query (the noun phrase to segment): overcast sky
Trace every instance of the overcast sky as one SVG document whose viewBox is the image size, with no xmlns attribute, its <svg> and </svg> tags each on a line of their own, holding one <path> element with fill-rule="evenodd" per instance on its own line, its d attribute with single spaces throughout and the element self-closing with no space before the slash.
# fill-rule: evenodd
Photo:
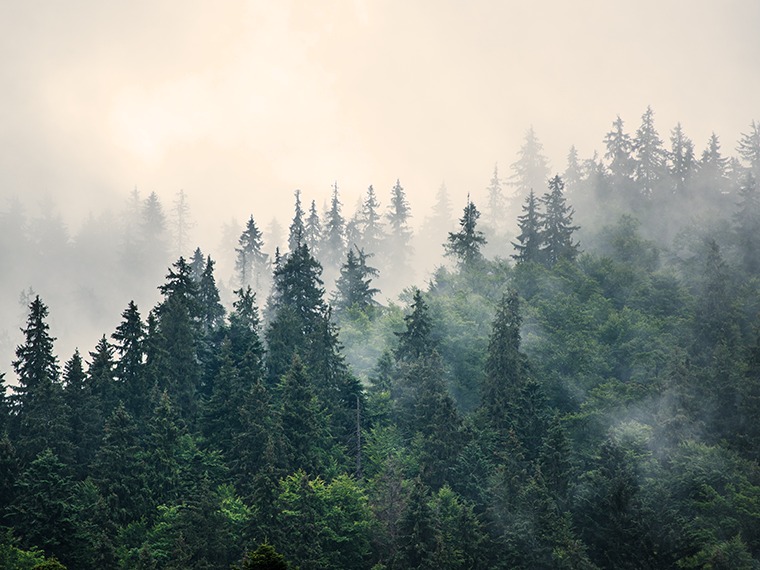
<svg viewBox="0 0 760 570">
<path fill-rule="evenodd" d="M 0 209 L 14 193 L 32 205 L 44 194 L 53 197 L 69 220 L 123 197 L 135 186 L 145 193 L 156 190 L 168 204 L 182 187 L 202 228 L 233 216 L 242 221 L 250 212 L 265 222 L 275 213 L 287 222 L 295 187 L 321 204 L 336 179 L 349 210 L 368 184 L 374 184 L 384 204 L 397 176 L 408 191 L 418 222 L 441 182 L 445 181 L 456 202 L 468 191 L 482 195 L 496 161 L 506 174 L 527 128 L 534 127 L 555 170 L 563 171 L 568 147 L 575 143 L 583 158 L 602 148 L 601 140 L 618 113 L 633 133 L 647 104 L 652 106 L 662 139 L 679 120 L 701 153 L 712 130 L 720 135 L 725 153 L 732 154 L 739 134 L 760 114 L 760 2 L 753 0 L 521 1 L 385 0 L 229 1 L 214 3 L 203 0 L 121 2 L 0 0 Z"/>
</svg>

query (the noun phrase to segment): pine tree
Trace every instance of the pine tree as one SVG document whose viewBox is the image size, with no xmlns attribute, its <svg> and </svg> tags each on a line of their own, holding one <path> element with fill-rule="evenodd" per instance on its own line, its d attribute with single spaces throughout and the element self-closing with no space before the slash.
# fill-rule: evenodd
<svg viewBox="0 0 760 570">
<path fill-rule="evenodd" d="M 295 190 L 294 193 L 295 197 L 294 216 L 289 229 L 288 246 L 291 253 L 295 251 L 304 242 L 305 234 L 305 227 L 303 219 L 304 215 L 300 200 L 301 190 Z"/>
<path fill-rule="evenodd" d="M 513 415 L 521 389 L 526 382 L 527 362 L 525 355 L 520 352 L 520 335 L 521 317 L 519 311 L 519 299 L 516 291 L 512 290 L 504 295 L 497 307 L 489 342 L 485 367 L 486 374 L 481 391 L 481 406 L 484 417 L 490 427 L 499 433 L 505 434 L 507 430 L 513 427 Z"/>
<path fill-rule="evenodd" d="M 371 286 L 372 278 L 378 276 L 378 271 L 374 268 L 367 265 L 366 260 L 368 256 L 363 250 L 355 246 L 354 250 L 349 250 L 345 264 L 341 267 L 341 274 L 336 283 L 336 289 L 333 299 L 333 305 L 339 314 L 344 314 L 352 310 L 359 311 L 364 314 L 370 314 L 376 303 L 373 298 L 380 290 Z"/>
<path fill-rule="evenodd" d="M 333 186 L 330 208 L 325 217 L 323 245 L 324 249 L 323 254 L 323 259 L 326 267 L 337 270 L 341 264 L 345 254 L 345 221 L 341 213 L 341 203 L 339 199 L 337 181 Z"/>
<path fill-rule="evenodd" d="M 77 348 L 64 367 L 64 401 L 70 412 L 69 425 L 71 432 L 71 440 L 74 450 L 74 463 L 78 471 L 77 475 L 84 475 L 96 450 L 102 424 L 101 406 L 94 392 L 92 383 L 88 379 L 85 373 L 81 356 Z"/>
<path fill-rule="evenodd" d="M 755 179 L 760 179 L 760 121 L 753 120 L 750 125 L 750 131 L 747 133 L 742 133 L 738 144 L 737 151 L 739 155 L 746 165 L 752 172 Z"/>
<path fill-rule="evenodd" d="M 548 161 L 543 154 L 543 146 L 536 136 L 532 126 L 525 134 L 523 143 L 518 154 L 518 160 L 510 166 L 513 173 L 509 178 L 509 184 L 515 187 L 518 195 L 527 194 L 531 189 L 544 187 L 549 175 Z"/>
<path fill-rule="evenodd" d="M 523 214 L 518 217 L 518 222 L 520 233 L 517 237 L 519 243 L 511 242 L 518 252 L 512 256 L 518 263 L 527 262 L 536 262 L 541 261 L 543 241 L 541 222 L 541 214 L 538 209 L 539 203 L 532 189 L 528 195 L 522 208 Z"/>
<path fill-rule="evenodd" d="M 572 226 L 572 218 L 574 214 L 573 208 L 567 204 L 563 193 L 564 183 L 558 175 L 549 181 L 549 190 L 541 199 L 545 210 L 541 218 L 543 245 L 541 252 L 543 260 L 551 267 L 561 260 L 573 261 L 579 252 L 579 242 L 573 242 L 573 234 L 580 226 Z"/>
<path fill-rule="evenodd" d="M 304 240 L 315 257 L 319 257 L 322 237 L 322 227 L 318 212 L 317 211 L 315 200 L 312 200 L 304 231 Z"/>
<path fill-rule="evenodd" d="M 460 232 L 448 232 L 448 241 L 444 246 L 447 255 L 456 257 L 457 262 L 462 269 L 467 270 L 473 268 L 483 261 L 483 256 L 480 250 L 481 247 L 486 244 L 486 240 L 482 232 L 476 229 L 478 219 L 480 215 L 474 203 L 471 202 L 468 194 L 467 203 L 464 209 L 463 215 L 460 219 Z"/>
<path fill-rule="evenodd" d="M 428 308 L 419 289 L 414 289 L 413 301 L 410 307 L 411 312 L 404 317 L 406 330 L 396 334 L 399 340 L 395 355 L 398 361 L 413 360 L 429 354 L 435 349 L 436 344 L 431 335 L 432 327 L 432 322 L 428 313 Z"/>
<path fill-rule="evenodd" d="M 120 393 L 126 407 L 133 416 L 143 419 L 147 415 L 149 408 L 148 398 L 150 390 L 144 370 L 145 360 L 145 327 L 137 307 L 134 301 L 130 301 L 127 307 L 122 313 L 122 321 L 111 336 L 115 343 L 114 348 L 118 358 L 116 365 L 116 376 L 120 385 Z"/>
<path fill-rule="evenodd" d="M 699 186 L 704 196 L 714 202 L 718 199 L 727 185 L 728 180 L 726 175 L 728 160 L 721 155 L 719 137 L 713 132 L 698 164 Z"/>
<path fill-rule="evenodd" d="M 633 142 L 629 134 L 623 131 L 624 123 L 619 114 L 613 124 L 613 130 L 607 133 L 604 140 L 606 147 L 605 157 L 609 162 L 609 167 L 613 180 L 613 184 L 618 188 L 623 189 L 626 183 L 632 179 L 635 167 L 635 162 L 632 156 L 633 150 Z"/>
<path fill-rule="evenodd" d="M 332 446 L 332 438 L 327 423 L 326 411 L 319 400 L 302 361 L 299 356 L 295 355 L 288 371 L 283 377 L 278 387 L 281 405 L 280 413 L 285 444 L 284 454 L 287 458 L 288 473 L 303 468 L 307 473 L 320 474 L 327 467 Z"/>
<path fill-rule="evenodd" d="M 114 349 L 103 335 L 93 351 L 89 353 L 90 361 L 87 375 L 101 418 L 108 418 L 118 402 L 119 396 L 115 379 Z"/>
<path fill-rule="evenodd" d="M 190 262 L 191 269 L 191 273 L 193 280 L 197 283 L 199 283 L 205 266 L 205 258 L 199 246 L 194 250 L 192 258 Z"/>
<path fill-rule="evenodd" d="M 261 291 L 263 283 L 262 274 L 267 265 L 267 254 L 263 252 L 263 245 L 262 232 L 257 228 L 253 216 L 251 215 L 238 241 L 239 247 L 235 249 L 236 253 L 236 262 L 235 266 L 237 275 L 238 282 L 243 288 L 249 285 L 253 286 L 255 291 Z"/>
<path fill-rule="evenodd" d="M 361 233 L 360 242 L 363 249 L 374 254 L 380 252 L 381 246 L 385 238 L 385 233 L 382 224 L 382 218 L 380 212 L 380 204 L 372 185 L 369 185 L 366 196 L 363 202 L 359 218 L 359 228 Z"/>
<path fill-rule="evenodd" d="M 142 205 L 139 236 L 140 244 L 140 256 L 138 261 L 151 275 L 161 270 L 168 257 L 168 247 L 166 235 L 166 217 L 162 206 L 156 193 L 152 192 L 144 201 Z"/>
<path fill-rule="evenodd" d="M 568 151 L 567 160 L 567 165 L 563 177 L 566 183 L 566 188 L 569 194 L 571 194 L 578 191 L 583 180 L 583 173 L 576 147 L 573 144 Z"/>
<path fill-rule="evenodd" d="M 654 115 L 653 110 L 648 106 L 642 117 L 642 122 L 633 140 L 633 148 L 636 160 L 635 164 L 634 179 L 638 184 L 642 195 L 648 198 L 652 196 L 663 177 L 664 173 L 666 153 L 663 148 L 661 140 L 655 128 L 653 119 Z"/>
<path fill-rule="evenodd" d="M 18 383 L 10 399 L 15 413 L 13 434 L 17 434 L 20 455 L 28 462 L 47 448 L 51 449 L 65 460 L 69 460 L 71 455 L 69 426 L 68 424 L 69 412 L 64 400 L 58 361 L 53 351 L 54 338 L 49 335 L 49 327 L 45 320 L 48 314 L 48 307 L 36 296 L 30 305 L 26 328 L 22 329 L 25 341 L 16 348 L 16 359 L 12 364 L 18 378 Z"/>
<path fill-rule="evenodd" d="M 674 181 L 674 190 L 678 195 L 683 195 L 689 187 L 694 173 L 695 167 L 694 144 L 684 133 L 680 123 L 677 123 L 671 134 L 671 149 L 668 155 L 670 173 Z"/>
<path fill-rule="evenodd" d="M 244 382 L 248 385 L 252 385 L 258 379 L 263 378 L 263 365 L 264 349 L 259 336 L 260 322 L 258 308 L 255 301 L 255 295 L 249 286 L 246 290 L 241 289 L 234 291 L 237 297 L 233 303 L 233 309 L 229 316 L 229 325 L 227 333 L 230 343 L 231 352 L 234 364 Z"/>
<path fill-rule="evenodd" d="M 502 189 L 502 182 L 499 176 L 498 169 L 498 165 L 494 165 L 493 175 L 487 188 L 488 196 L 488 214 L 487 218 L 488 224 L 498 235 L 503 232 L 505 224 L 505 214 L 507 206 L 507 202 Z"/>
<path fill-rule="evenodd" d="M 214 275 L 215 262 L 208 255 L 198 286 L 198 302 L 200 306 L 200 315 L 202 331 L 207 335 L 212 332 L 218 330 L 223 324 L 225 314 L 225 310 L 221 303 L 219 294 Z"/>
<path fill-rule="evenodd" d="M 389 227 L 389 233 L 388 237 L 389 245 L 388 251 L 389 265 L 394 272 L 408 272 L 410 268 L 410 259 L 413 253 L 411 244 L 412 232 L 408 222 L 411 217 L 411 210 L 404 190 L 398 179 L 392 189 L 391 198 L 386 216 Z"/>
</svg>

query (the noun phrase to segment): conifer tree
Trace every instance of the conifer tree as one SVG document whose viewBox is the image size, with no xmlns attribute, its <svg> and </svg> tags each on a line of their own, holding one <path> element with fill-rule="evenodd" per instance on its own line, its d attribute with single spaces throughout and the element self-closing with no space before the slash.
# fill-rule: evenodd
<svg viewBox="0 0 760 570">
<path fill-rule="evenodd" d="M 100 403 L 93 391 L 93 384 L 88 379 L 85 373 L 81 356 L 77 348 L 69 360 L 64 364 L 64 400 L 70 412 L 69 427 L 71 431 L 71 440 L 74 450 L 74 459 L 80 475 L 84 473 L 96 450 L 102 422 L 101 409 Z"/>
<path fill-rule="evenodd" d="M 411 245 L 412 233 L 409 223 L 411 217 L 411 210 L 404 190 L 398 179 L 392 189 L 390 201 L 386 218 L 389 228 L 388 239 L 389 243 L 388 252 L 389 264 L 393 271 L 400 271 L 407 272 L 409 268 L 409 263 L 412 253 Z"/>
<path fill-rule="evenodd" d="M 287 458 L 288 473 L 303 468 L 307 473 L 320 474 L 327 467 L 332 446 L 332 438 L 328 426 L 326 412 L 318 398 L 302 360 L 298 355 L 294 355 L 290 368 L 283 377 L 278 388 L 281 406 L 280 413 L 285 444 L 284 454 Z"/>
<path fill-rule="evenodd" d="M 144 418 L 147 414 L 149 407 L 148 399 L 150 390 L 144 370 L 145 358 L 145 327 L 137 307 L 134 301 L 130 301 L 127 307 L 122 313 L 122 321 L 111 336 L 115 342 L 114 346 L 115 352 L 118 356 L 116 364 L 116 374 L 120 387 L 119 392 L 126 407 L 133 416 L 139 418 Z"/>
<path fill-rule="evenodd" d="M 429 354 L 435 349 L 436 345 L 431 335 L 432 327 L 432 322 L 428 313 L 428 308 L 419 289 L 414 289 L 413 301 L 410 307 L 411 312 L 404 317 L 406 329 L 399 333 L 395 333 L 398 337 L 398 344 L 395 354 L 397 360 L 413 360 Z"/>
<path fill-rule="evenodd" d="M 618 188 L 623 189 L 626 183 L 632 179 L 634 172 L 635 162 L 632 156 L 633 150 L 633 142 L 629 134 L 624 131 L 624 123 L 619 114 L 613 124 L 613 130 L 609 132 L 605 135 L 604 142 L 606 146 L 606 151 L 604 156 L 609 162 L 609 169 L 612 176 L 613 184 Z"/>
<path fill-rule="evenodd" d="M 728 159 L 722 156 L 720 148 L 720 144 L 718 136 L 713 132 L 698 164 L 699 181 L 703 194 L 714 201 L 718 198 L 726 186 L 727 180 L 727 171 Z"/>
<path fill-rule="evenodd" d="M 324 233 L 324 237 L 322 241 L 324 249 L 322 257 L 326 266 L 336 270 L 341 266 L 345 253 L 345 221 L 341 213 L 341 203 L 339 199 L 337 181 L 333 186 L 333 190 L 329 209 L 325 216 Z"/>
<path fill-rule="evenodd" d="M 473 268 L 483 260 L 483 256 L 480 250 L 481 247 L 486 244 L 486 240 L 482 232 L 476 229 L 478 219 L 481 215 L 473 202 L 471 202 L 468 194 L 467 203 L 464 209 L 463 215 L 460 219 L 460 232 L 448 232 L 448 240 L 444 247 L 446 251 L 446 255 L 454 256 L 461 268 L 467 270 Z"/>
<path fill-rule="evenodd" d="M 382 217 L 380 213 L 380 204 L 372 185 L 369 185 L 366 196 L 363 202 L 359 218 L 360 242 L 363 249 L 374 254 L 380 252 L 381 245 L 385 237 L 385 233 L 382 224 Z"/>
<path fill-rule="evenodd" d="M 258 308 L 255 301 L 255 295 L 249 286 L 246 290 L 241 289 L 234 291 L 237 297 L 233 303 L 233 309 L 229 316 L 229 324 L 227 332 L 233 361 L 241 377 L 246 384 L 251 385 L 258 379 L 263 377 L 263 363 L 264 349 L 260 339 L 259 332 L 260 322 Z"/>
<path fill-rule="evenodd" d="M 308 218 L 307 218 L 304 230 L 304 240 L 315 257 L 319 257 L 322 237 L 322 227 L 315 200 L 312 200 Z"/>
<path fill-rule="evenodd" d="M 489 426 L 498 432 L 504 433 L 513 426 L 513 415 L 521 389 L 526 381 L 527 359 L 520 351 L 520 334 L 521 318 L 519 310 L 519 299 L 516 291 L 512 290 L 504 295 L 498 304 L 490 336 L 485 367 L 486 375 L 481 391 L 481 406 L 485 418 Z"/>
<path fill-rule="evenodd" d="M 548 161 L 543 153 L 543 146 L 536 136 L 533 127 L 530 127 L 525 135 L 523 143 L 518 154 L 518 160 L 511 165 L 512 174 L 509 178 L 509 184 L 514 186 L 518 195 L 527 194 L 531 189 L 544 187 L 549 175 Z"/>
<path fill-rule="evenodd" d="M 197 283 L 199 283 L 205 266 L 205 258 L 199 246 L 194 251 L 190 263 L 191 269 L 191 273 L 193 280 Z"/>
<path fill-rule="evenodd" d="M 29 306 L 29 314 L 26 328 L 22 329 L 24 336 L 24 342 L 16 348 L 16 359 L 11 363 L 18 378 L 18 383 L 10 400 L 14 410 L 14 433 L 18 436 L 20 456 L 30 462 L 37 455 L 49 447 L 64 460 L 69 460 L 71 455 L 70 438 L 68 421 L 69 413 L 64 399 L 58 360 L 53 351 L 53 343 L 56 338 L 50 336 L 47 322 L 48 308 L 37 295 Z"/>
<path fill-rule="evenodd" d="M 235 266 L 239 285 L 244 288 L 249 285 L 253 286 L 255 291 L 261 291 L 262 285 L 262 274 L 267 264 L 267 254 L 263 252 L 263 245 L 262 232 L 257 228 L 253 216 L 251 215 L 238 241 L 239 246 L 236 250 L 236 262 Z"/>
<path fill-rule="evenodd" d="M 541 230 L 543 245 L 541 252 L 543 261 L 551 266 L 563 259 L 573 262 L 579 251 L 579 242 L 573 242 L 573 232 L 580 228 L 571 224 L 574 213 L 573 208 L 567 204 L 563 193 L 564 183 L 558 175 L 549 181 L 549 191 L 540 199 L 544 205 L 544 212 L 541 217 Z"/>
<path fill-rule="evenodd" d="M 114 349 L 103 335 L 93 351 L 89 353 L 90 361 L 87 374 L 93 395 L 101 417 L 104 419 L 110 416 L 119 399 L 115 377 Z"/>
<path fill-rule="evenodd" d="M 668 155 L 670 173 L 674 181 L 674 191 L 681 196 L 689 187 L 694 173 L 695 167 L 694 144 L 684 133 L 680 123 L 677 123 L 671 134 L 671 149 Z"/>
<path fill-rule="evenodd" d="M 498 165 L 494 165 L 493 175 L 487 188 L 488 196 L 488 216 L 487 218 L 488 224 L 496 233 L 502 233 L 505 223 L 505 215 L 507 203 L 506 199 L 502 190 L 502 182 L 499 176 Z"/>
<path fill-rule="evenodd" d="M 583 180 L 583 173 L 581 164 L 579 158 L 578 152 L 575 146 L 571 144 L 567 157 L 567 165 L 563 177 L 566 183 L 566 190 L 571 194 L 577 192 Z"/>
<path fill-rule="evenodd" d="M 333 304 L 339 314 L 344 314 L 348 311 L 357 310 L 365 314 L 369 314 L 376 304 L 373 298 L 380 290 L 371 286 L 372 278 L 378 276 L 378 271 L 374 268 L 367 265 L 366 260 L 369 255 L 365 254 L 363 249 L 356 247 L 349 251 L 345 263 L 341 269 L 341 274 L 336 283 L 336 289 L 333 299 Z"/>
<path fill-rule="evenodd" d="M 665 164 L 665 152 L 658 134 L 654 126 L 654 111 L 648 106 L 642 117 L 642 122 L 633 140 L 633 148 L 636 160 L 635 164 L 634 179 L 638 184 L 642 195 L 648 198 L 652 196 L 663 177 Z"/>
<path fill-rule="evenodd" d="M 176 257 L 186 254 L 186 248 L 188 248 L 190 241 L 190 233 L 194 225 L 190 212 L 190 208 L 185 191 L 181 189 L 177 194 L 171 211 L 172 219 L 172 235 L 174 243 L 173 254 Z"/>
<path fill-rule="evenodd" d="M 305 236 L 304 213 L 301 205 L 300 190 L 295 190 L 294 193 L 295 197 L 294 216 L 289 228 L 288 244 L 289 252 L 293 253 L 304 241 Z"/>
<path fill-rule="evenodd" d="M 519 243 L 511 242 L 517 251 L 512 257 L 520 263 L 525 262 L 537 262 L 542 260 L 542 254 L 543 238 L 541 224 L 541 214 L 538 209 L 539 202 L 534 193 L 532 189 L 526 198 L 522 208 L 523 214 L 518 217 L 518 222 L 520 233 L 517 237 Z"/>
<path fill-rule="evenodd" d="M 207 335 L 212 332 L 218 330 L 223 324 L 225 314 L 225 310 L 221 303 L 219 294 L 214 275 L 215 262 L 208 255 L 198 286 L 198 302 L 200 306 L 200 315 L 202 331 Z"/>
<path fill-rule="evenodd" d="M 750 125 L 750 129 L 748 133 L 742 133 L 738 144 L 737 151 L 739 155 L 746 165 L 752 172 L 755 179 L 760 179 L 760 121 L 753 120 Z"/>
</svg>

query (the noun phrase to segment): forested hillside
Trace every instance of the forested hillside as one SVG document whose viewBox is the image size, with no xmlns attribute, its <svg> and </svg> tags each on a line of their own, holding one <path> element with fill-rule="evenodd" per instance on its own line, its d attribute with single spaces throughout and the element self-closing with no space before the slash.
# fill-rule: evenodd
<svg viewBox="0 0 760 570">
<path fill-rule="evenodd" d="M 572 148 L 564 171 L 551 173 L 532 128 L 506 179 L 495 168 L 484 204 L 467 197 L 452 228 L 445 190 L 415 237 L 407 194 L 398 180 L 384 209 L 371 185 L 355 215 L 344 217 L 337 184 L 323 213 L 298 192 L 283 249 L 269 249 L 252 214 L 229 254 L 233 276 L 217 278 L 215 260 L 198 249 L 167 267 L 155 306 L 126 305 L 116 328 L 91 341 L 94 350 L 58 355 L 46 300 L 31 293 L 22 339 L 0 393 L 0 568 L 219 569 L 238 568 L 379 569 L 751 569 L 760 568 L 760 211 L 760 124 L 752 122 L 731 158 L 714 134 L 700 156 L 679 124 L 665 145 L 656 130 L 651 108 L 631 135 L 619 117 L 603 139 L 604 154 L 583 161 Z M 159 211 L 154 194 L 141 204 L 143 227 L 124 248 L 145 271 L 153 271 L 163 244 L 151 241 L 149 213 Z M 415 251 L 434 241 L 447 258 L 426 283 L 415 269 Z M 28 229 L 5 224 L 2 248 L 31 243 Z M 397 302 L 380 303 L 380 290 L 404 289 Z M 519 197 L 519 212 L 510 220 L 507 186 Z M 40 250 L 39 267 L 56 252 Z"/>
</svg>

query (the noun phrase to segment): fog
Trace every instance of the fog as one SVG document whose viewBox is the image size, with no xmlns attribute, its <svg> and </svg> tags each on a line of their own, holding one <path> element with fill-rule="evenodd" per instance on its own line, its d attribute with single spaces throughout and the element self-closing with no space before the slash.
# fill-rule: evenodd
<svg viewBox="0 0 760 570">
<path fill-rule="evenodd" d="M 112 228 L 121 224 L 130 192 L 136 187 L 143 199 L 156 191 L 168 216 L 179 189 L 187 194 L 194 222 L 192 242 L 221 260 L 219 281 L 229 279 L 229 240 L 252 213 L 264 231 L 275 217 L 285 232 L 292 216 L 293 189 L 302 189 L 305 210 L 313 198 L 321 210 L 337 180 L 346 219 L 372 183 L 385 210 L 391 188 L 398 178 L 407 192 L 417 230 L 422 227 L 442 183 L 446 183 L 455 216 L 460 213 L 467 193 L 483 203 L 495 163 L 506 178 L 527 129 L 533 126 L 555 171 L 563 172 L 568 148 L 574 143 L 583 159 L 603 149 L 602 137 L 618 114 L 632 133 L 644 109 L 651 104 L 662 139 L 679 120 L 700 153 L 713 130 L 720 135 L 725 154 L 731 154 L 741 133 L 760 112 L 757 105 L 760 4 L 754 1 L 636 2 L 432 2 L 226 2 L 220 7 L 201 1 L 102 3 L 74 0 L 66 3 L 0 2 L 0 45 L 5 56 L 0 63 L 0 210 L 7 225 L 22 208 L 29 220 L 60 220 L 74 239 L 89 222 Z M 18 296 L 29 287 L 51 301 L 51 332 L 61 340 L 56 350 L 65 360 L 77 344 L 85 353 L 102 333 L 109 334 L 130 297 L 140 298 L 144 315 L 155 298 L 156 273 L 135 281 L 135 290 L 97 296 L 96 286 L 110 287 L 98 254 L 85 259 L 94 276 L 79 275 L 81 301 L 67 302 L 72 292 L 56 290 L 60 269 L 49 252 L 48 275 L 28 270 L 27 259 L 3 258 L 2 318 L 5 337 L 0 346 L 0 370 L 7 370 L 25 313 Z M 91 314 L 76 314 L 91 300 Z"/>
</svg>

